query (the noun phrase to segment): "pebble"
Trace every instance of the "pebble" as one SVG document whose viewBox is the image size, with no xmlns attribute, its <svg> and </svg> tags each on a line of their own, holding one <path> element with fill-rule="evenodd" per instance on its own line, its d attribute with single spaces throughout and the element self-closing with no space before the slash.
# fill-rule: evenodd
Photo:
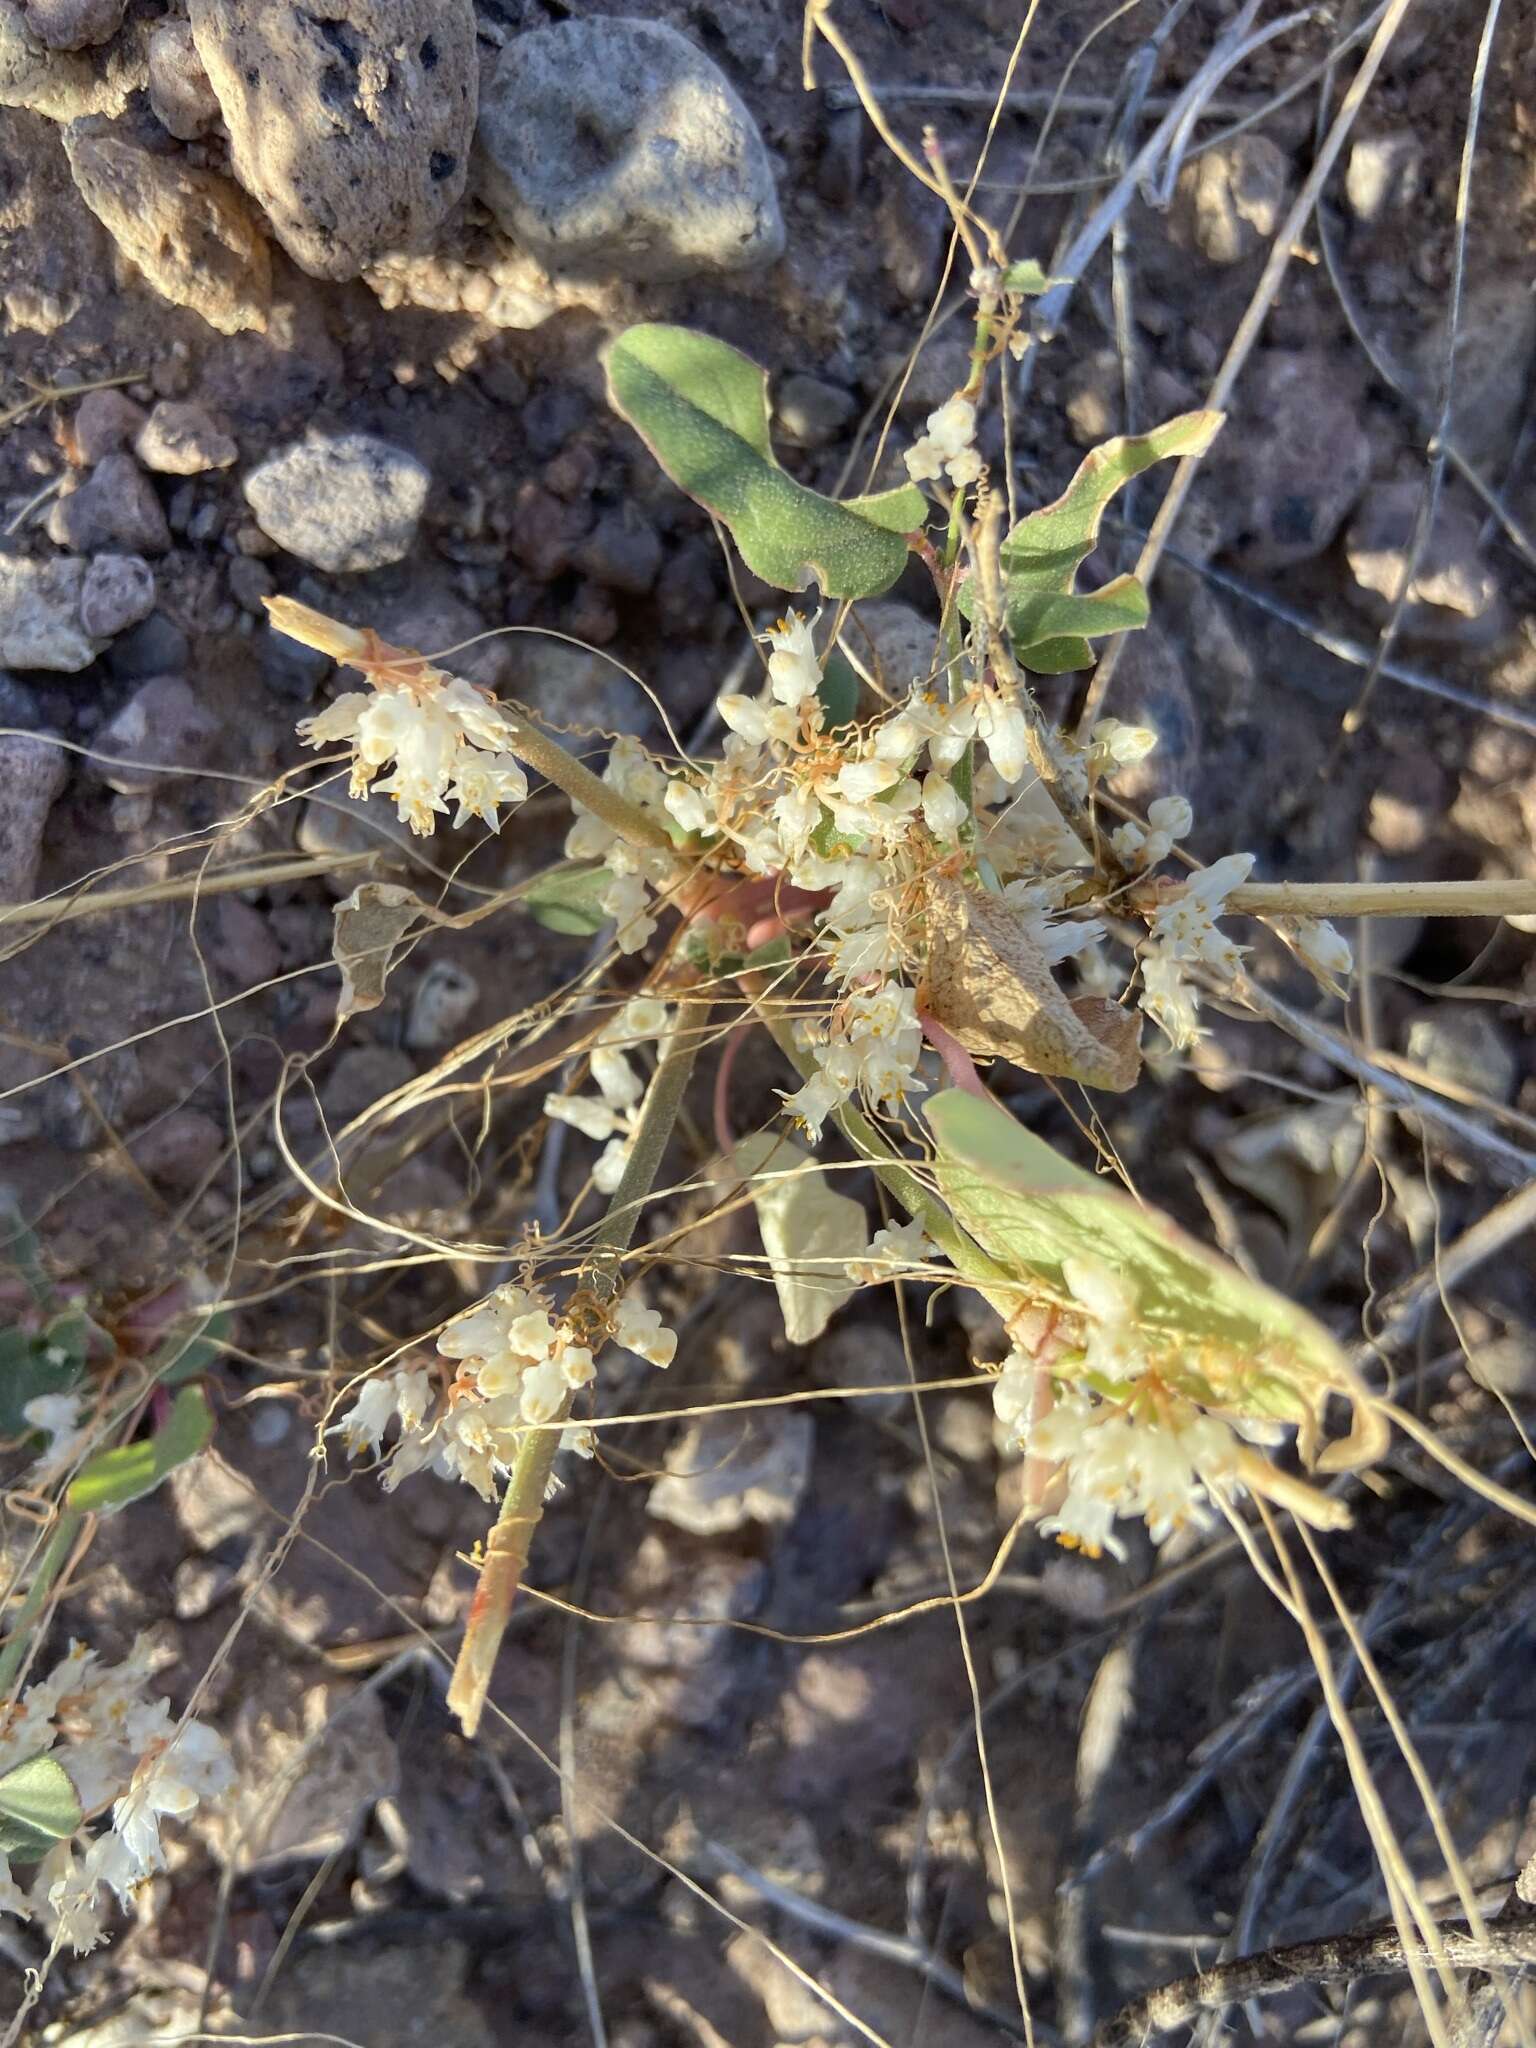
<svg viewBox="0 0 1536 2048">
<path fill-rule="evenodd" d="M 1432 530 L 1418 560 L 1402 621 L 1405 632 L 1428 638 L 1454 641 L 1481 640 L 1496 632 L 1503 618 L 1496 577 L 1482 554 L 1478 513 L 1446 491 L 1442 491 Z M 1424 495 L 1420 481 L 1379 484 L 1366 494 L 1347 531 L 1344 551 L 1356 586 L 1352 594 L 1360 608 L 1378 624 L 1392 613 L 1409 559 L 1411 541 Z"/>
<path fill-rule="evenodd" d="M 513 505 L 509 542 L 513 554 L 537 582 L 549 583 L 571 566 L 579 546 L 592 523 L 590 507 L 570 504 L 530 480 L 519 486 Z"/>
<path fill-rule="evenodd" d="M 1359 222 L 1373 225 L 1388 212 L 1407 207 L 1418 194 L 1422 169 L 1422 144 L 1411 131 L 1400 131 L 1355 141 L 1351 149 L 1345 176 L 1345 195 L 1351 211 Z"/>
<path fill-rule="evenodd" d="M 1372 445 L 1360 420 L 1359 382 L 1327 351 L 1270 351 L 1257 357 L 1245 385 L 1245 398 L 1218 444 L 1232 519 L 1242 521 L 1230 555 L 1245 570 L 1270 570 L 1310 560 L 1327 549 L 1364 491 L 1372 470 Z"/>
<path fill-rule="evenodd" d="M 166 130 L 180 141 L 193 141 L 207 132 L 219 118 L 219 104 L 197 52 L 190 28 L 184 21 L 166 21 L 155 27 L 148 45 L 148 93 L 153 112 Z"/>
<path fill-rule="evenodd" d="M 42 857 L 44 834 L 50 809 L 67 782 L 68 766 L 62 749 L 39 736 L 12 734 L 0 736 L 0 903 L 22 903 L 33 899 Z"/>
<path fill-rule="evenodd" d="M 170 1110 L 130 1141 L 128 1150 L 145 1176 L 180 1194 L 196 1186 L 218 1159 L 226 1144 L 225 1132 L 212 1117 L 191 1107 Z"/>
<path fill-rule="evenodd" d="M 97 735 L 96 743 L 102 754 L 114 756 L 112 763 L 95 762 L 96 772 L 118 793 L 132 797 L 150 794 L 164 779 L 167 769 L 195 767 L 204 759 L 218 730 L 218 721 L 200 704 L 187 682 L 180 676 L 162 675 L 144 681 Z"/>
<path fill-rule="evenodd" d="M 20 0 L 0 0 L 0 105 L 24 108 L 58 123 L 67 123 L 95 113 L 114 117 L 122 113 L 131 93 L 144 84 L 145 68 L 142 48 L 134 38 L 124 37 L 104 51 L 84 55 L 75 51 L 50 49 L 32 27 Z"/>
<path fill-rule="evenodd" d="M 437 960 L 427 967 L 412 995 L 404 1033 L 406 1047 L 416 1051 L 438 1051 L 454 1043 L 462 1033 L 479 999 L 480 985 L 474 974 L 450 960 Z"/>
<path fill-rule="evenodd" d="M 64 146 L 75 183 L 87 205 L 156 294 L 174 304 L 186 306 L 223 334 L 266 329 L 271 292 L 271 268 L 267 243 L 246 199 L 229 180 L 174 157 L 159 156 L 120 135 L 90 135 L 76 127 L 65 130 Z"/>
<path fill-rule="evenodd" d="M 106 456 L 132 444 L 147 419 L 146 411 L 119 388 L 106 388 L 90 392 L 83 397 L 69 426 L 74 455 L 81 465 L 90 468 Z"/>
<path fill-rule="evenodd" d="M 475 13 L 471 0 L 329 0 L 325 11 L 271 4 L 271 0 L 190 0 L 191 33 L 228 132 L 233 173 L 266 213 L 277 239 L 301 269 L 318 278 L 349 280 L 382 255 L 426 246 L 464 192 L 473 137 L 477 74 Z"/>
<path fill-rule="evenodd" d="M 813 449 L 830 445 L 858 411 L 858 400 L 846 388 L 814 376 L 796 372 L 784 378 L 777 393 L 776 418 L 785 439 L 797 446 Z"/>
<path fill-rule="evenodd" d="M 340 1055 L 321 1088 L 321 1105 L 332 1134 L 369 1110 L 377 1101 L 413 1080 L 416 1069 L 408 1054 L 398 1048 L 373 1043 L 350 1047 Z"/>
<path fill-rule="evenodd" d="M 276 587 L 275 578 L 266 563 L 247 556 L 237 556 L 229 563 L 228 583 L 231 594 L 242 610 L 260 619 L 265 616 L 264 599 L 272 595 Z"/>
<path fill-rule="evenodd" d="M 428 469 L 406 450 L 372 435 L 356 432 L 329 433 L 312 428 L 303 440 L 282 449 L 246 477 L 243 492 L 260 527 L 284 549 L 330 574 L 369 570 L 402 560 L 412 547 L 431 481 Z"/>
<path fill-rule="evenodd" d="M 0 665 L 21 670 L 42 669 L 74 673 L 90 665 L 99 651 L 98 643 L 85 632 L 78 614 L 87 564 L 74 558 L 37 561 L 0 553 Z"/>
<path fill-rule="evenodd" d="M 1526 394 L 1536 356 L 1536 299 L 1526 278 L 1508 277 L 1473 286 L 1466 294 L 1458 331 L 1451 436 L 1461 453 L 1485 475 L 1499 476 L 1510 454 L 1524 414 Z M 1438 323 L 1426 332 L 1414 358 L 1419 395 L 1426 410 L 1436 406 L 1444 355 L 1444 328 Z"/>
<path fill-rule="evenodd" d="M 187 476 L 227 467 L 235 462 L 239 453 L 234 439 L 220 428 L 206 407 L 191 401 L 162 401 L 156 404 L 135 440 L 136 453 L 146 468 L 161 473 Z"/>
<path fill-rule="evenodd" d="M 480 192 L 512 239 L 549 266 L 601 277 L 673 278 L 751 268 L 774 261 L 784 248 L 784 228 L 769 158 L 752 117 L 720 69 L 689 38 L 658 22 L 614 17 L 563 21 L 509 39 L 482 89 L 478 128 Z"/>
<path fill-rule="evenodd" d="M 865 672 L 893 698 L 900 701 L 915 680 L 927 680 L 933 671 L 937 642 L 937 626 L 910 606 L 892 598 L 859 605 L 857 613 L 844 622 L 840 638 L 843 651 L 858 671 Z"/>
<path fill-rule="evenodd" d="M 966 385 L 971 369 L 971 348 L 968 342 L 953 336 L 939 336 L 922 348 L 900 393 L 898 409 L 903 416 L 912 419 L 925 418 Z M 905 370 L 906 357 L 901 355 L 892 366 L 900 376 Z"/>
<path fill-rule="evenodd" d="M 163 612 L 152 612 L 140 624 L 122 634 L 106 653 L 105 664 L 112 677 L 119 682 L 140 681 L 156 674 L 182 673 L 190 657 L 190 641 L 180 627 Z"/>
<path fill-rule="evenodd" d="M 1498 1023 L 1479 1006 L 1454 1002 L 1431 1004 L 1410 1023 L 1407 1039 L 1407 1056 L 1441 1081 L 1505 1104 L 1513 1100 L 1519 1072 L 1518 1062 Z"/>
<path fill-rule="evenodd" d="M 808 1483 L 814 1444 L 814 1425 L 810 1415 L 791 1409 L 776 1409 L 749 1417 L 737 1414 L 691 1422 L 667 1455 L 665 1475 L 652 1485 L 647 1501 L 648 1514 L 695 1535 L 712 1536 L 734 1532 L 751 1524 L 780 1525 L 791 1520 Z"/>
<path fill-rule="evenodd" d="M 86 554 L 105 550 L 136 554 L 163 554 L 171 547 L 171 533 L 157 494 L 130 454 L 120 451 L 103 458 L 76 491 L 53 501 L 46 523 L 46 532 L 60 545 Z"/>
<path fill-rule="evenodd" d="M 42 43 L 52 50 L 73 51 L 107 42 L 121 28 L 127 0 L 24 0 L 27 25 Z"/>
<path fill-rule="evenodd" d="M 103 552 L 91 559 L 83 581 L 79 610 L 81 624 L 92 637 L 108 639 L 146 619 L 155 607 L 156 585 L 153 568 L 140 555 Z"/>
<path fill-rule="evenodd" d="M 638 508 L 628 503 L 603 513 L 576 553 L 576 565 L 602 587 L 634 595 L 644 594 L 654 586 L 662 565 L 664 551 L 658 534 Z"/>
<path fill-rule="evenodd" d="M 1172 222 L 1176 236 L 1191 242 L 1211 263 L 1226 266 L 1241 261 L 1273 236 L 1288 198 L 1290 182 L 1290 161 L 1272 138 L 1247 133 L 1222 146 L 1206 150 L 1186 165 L 1179 178 Z"/>
</svg>

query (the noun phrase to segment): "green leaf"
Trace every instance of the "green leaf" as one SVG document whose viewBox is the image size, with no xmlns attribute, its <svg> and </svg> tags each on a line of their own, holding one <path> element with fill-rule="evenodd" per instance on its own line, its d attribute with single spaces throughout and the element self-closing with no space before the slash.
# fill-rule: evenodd
<svg viewBox="0 0 1536 2048">
<path fill-rule="evenodd" d="M 587 867 L 558 869 L 538 879 L 520 898 L 537 922 L 546 928 L 563 935 L 592 937 L 609 921 L 599 902 L 613 875 L 601 864 Z"/>
<path fill-rule="evenodd" d="M 812 1342 L 855 1291 L 845 1272 L 845 1262 L 864 1253 L 869 1238 L 863 1205 L 829 1187 L 827 1173 L 801 1148 L 772 1131 L 753 1134 L 739 1141 L 729 1164 L 737 1177 L 748 1181 L 789 1342 L 799 1345 Z"/>
<path fill-rule="evenodd" d="M 186 1386 L 177 1394 L 166 1422 L 152 1437 L 103 1451 L 90 1459 L 67 1489 L 64 1505 L 74 1513 L 94 1513 L 119 1508 L 153 1491 L 175 1468 L 197 1455 L 210 1442 L 214 1421 L 202 1386 Z"/>
<path fill-rule="evenodd" d="M 1078 624 L 1036 613 L 1028 601 L 1039 596 L 1073 596 L 1077 569 L 1096 546 L 1103 514 L 1115 494 L 1129 481 L 1162 460 L 1205 452 L 1225 418 L 1211 410 L 1184 414 L 1141 436 L 1115 438 L 1089 453 L 1060 498 L 1022 519 L 1003 542 L 1000 551 L 1007 625 L 1014 654 L 1025 667 L 1039 673 L 1060 673 L 1089 666 L 1093 659 L 1090 638 L 1143 625 L 1147 615 L 1145 593 L 1131 597 L 1134 578 L 1120 577 L 1092 596 L 1108 602 Z M 975 589 L 968 582 L 960 591 L 961 610 L 968 619 L 975 616 Z"/>
<path fill-rule="evenodd" d="M 1055 286 L 1068 280 L 1049 277 L 1036 259 L 1028 258 L 1010 263 L 1002 273 L 1001 283 L 1003 291 L 1026 296 L 1040 296 Z"/>
<path fill-rule="evenodd" d="M 833 648 L 826 658 L 822 679 L 817 692 L 823 715 L 824 729 L 834 732 L 853 723 L 856 719 L 861 689 L 860 680 L 852 665 L 839 649 Z"/>
<path fill-rule="evenodd" d="M 1023 663 L 1035 673 L 1058 674 L 1084 666 L 1082 652 L 1089 638 L 1142 628 L 1150 615 L 1146 592 L 1134 576 L 1127 574 L 1116 577 L 1092 593 L 1058 593 L 1022 590 L 1008 595 L 1009 636 Z"/>
<path fill-rule="evenodd" d="M 610 405 L 635 428 L 670 478 L 727 524 L 749 569 L 777 588 L 799 591 L 814 579 L 828 598 L 869 598 L 887 589 L 900 575 L 908 555 L 907 536 L 922 527 L 930 508 L 915 484 L 839 503 L 796 482 L 773 457 L 767 373 L 747 357 L 714 337 L 671 325 L 647 324 L 630 328 L 609 345 L 604 355 Z"/>
<path fill-rule="evenodd" d="M 169 1337 L 151 1366 L 156 1385 L 168 1387 L 177 1386 L 206 1373 L 220 1355 L 229 1335 L 231 1319 L 227 1311 L 218 1311 L 197 1324 L 189 1323 Z"/>
<path fill-rule="evenodd" d="M 40 1860 L 58 1841 L 68 1839 L 83 1823 L 83 1811 L 72 1781 L 57 1760 L 42 1754 L 14 1767 L 0 1777 L 0 1854 L 26 1863 Z"/>
<path fill-rule="evenodd" d="M 28 1403 L 40 1396 L 67 1392 L 78 1382 L 84 1370 L 91 1325 L 81 1312 L 70 1310 L 53 1317 L 41 1332 L 29 1332 L 14 1328 L 0 1332 L 0 1439 L 25 1436 L 33 1429 L 23 1413 Z"/>
<path fill-rule="evenodd" d="M 1188 1369 L 1210 1380 L 1223 1404 L 1300 1421 L 1324 1390 L 1348 1391 L 1349 1375 L 1343 1352 L 1326 1329 L 1297 1305 L 1256 1281 L 1182 1231 L 1171 1220 L 1064 1158 L 994 1103 L 955 1089 L 934 1096 L 924 1111 L 936 1143 L 938 1184 L 957 1221 L 986 1252 L 1022 1281 L 1038 1280 L 1059 1296 L 1066 1288 L 1062 1265 L 1073 1258 L 1109 1268 L 1131 1298 L 1139 1323 L 1184 1351 Z"/>
</svg>

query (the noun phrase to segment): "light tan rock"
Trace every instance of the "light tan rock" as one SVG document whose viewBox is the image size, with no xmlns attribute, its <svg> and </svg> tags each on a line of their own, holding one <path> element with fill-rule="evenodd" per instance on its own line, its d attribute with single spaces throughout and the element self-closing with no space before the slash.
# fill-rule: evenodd
<svg viewBox="0 0 1536 2048">
<path fill-rule="evenodd" d="M 145 84 L 147 73 L 146 36 L 137 22 L 107 45 L 85 50 L 49 47 L 18 0 L 0 0 L 0 106 L 24 108 L 61 123 L 92 114 L 116 115 L 122 112 L 131 93 Z"/>
<path fill-rule="evenodd" d="M 277 238 L 298 265 L 313 276 L 348 280 L 389 252 L 426 246 L 464 190 L 475 117 L 477 66 L 472 0 L 330 0 L 325 15 L 264 0 L 192 0 L 190 19 L 195 45 L 228 129 L 234 174 L 266 212 Z"/>
<path fill-rule="evenodd" d="M 265 329 L 271 293 L 270 253 L 258 223 L 245 198 L 228 180 L 174 158 L 154 155 L 122 136 L 90 133 L 77 125 L 65 131 L 65 150 L 81 196 L 152 290 L 174 304 L 187 306 L 224 334 Z"/>
</svg>

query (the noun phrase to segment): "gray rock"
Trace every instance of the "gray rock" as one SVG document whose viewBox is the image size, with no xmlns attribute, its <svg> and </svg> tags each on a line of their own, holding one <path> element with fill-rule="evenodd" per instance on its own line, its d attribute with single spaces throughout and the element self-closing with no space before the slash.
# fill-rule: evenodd
<svg viewBox="0 0 1536 2048">
<path fill-rule="evenodd" d="M 1273 569 L 1309 560 L 1327 549 L 1364 491 L 1373 465 L 1371 443 L 1361 423 L 1359 383 L 1338 358 L 1322 351 L 1272 351 L 1257 357 L 1246 384 L 1245 397 L 1222 439 L 1228 443 L 1221 474 L 1232 482 L 1228 498 L 1241 525 L 1231 556 L 1243 569 Z"/>
<path fill-rule="evenodd" d="M 659 536 L 636 506 L 626 503 L 620 508 L 603 513 L 575 554 L 576 565 L 602 587 L 637 595 L 651 590 L 662 567 L 663 549 Z"/>
<path fill-rule="evenodd" d="M 174 304 L 186 306 L 223 334 L 265 329 L 271 292 L 270 256 L 259 226 L 244 196 L 228 180 L 173 157 L 158 156 L 121 136 L 85 134 L 77 124 L 65 130 L 65 147 L 74 181 L 87 205 L 155 293 Z"/>
<path fill-rule="evenodd" d="M 228 580 L 230 594 L 242 609 L 258 619 L 264 616 L 264 600 L 275 592 L 275 581 L 272 572 L 265 562 L 247 556 L 236 556 L 229 565 Z"/>
<path fill-rule="evenodd" d="M 478 180 L 482 194 L 515 242 L 554 269 L 608 277 L 676 278 L 703 272 L 730 272 L 774 261 L 784 249 L 784 229 L 769 159 L 754 121 L 721 70 L 692 43 L 670 27 L 642 20 L 609 17 L 566 21 L 517 36 L 506 44 L 480 95 Z"/>
<path fill-rule="evenodd" d="M 153 612 L 143 621 L 116 640 L 105 656 L 105 665 L 115 680 L 122 682 L 139 681 L 158 674 L 180 673 L 190 657 L 190 642 L 180 627 L 163 613 Z"/>
<path fill-rule="evenodd" d="M 76 491 L 53 502 L 46 524 L 47 533 L 60 545 L 88 554 L 108 550 L 125 553 L 162 554 L 172 545 L 170 529 L 154 489 L 131 456 L 122 451 L 104 457 Z"/>
<path fill-rule="evenodd" d="M 1352 145 L 1345 176 L 1345 193 L 1351 211 L 1360 222 L 1372 225 L 1390 211 L 1409 205 L 1418 194 L 1422 165 L 1422 144 L 1410 130 L 1357 140 Z"/>
<path fill-rule="evenodd" d="M 798 446 L 815 449 L 833 442 L 858 410 L 858 401 L 846 388 L 806 373 L 792 373 L 781 382 L 775 407 L 777 420 L 785 439 Z"/>
<path fill-rule="evenodd" d="M 166 21 L 155 27 L 148 44 L 148 93 L 153 112 L 170 134 L 183 141 L 195 140 L 212 127 L 219 117 L 219 105 L 198 54 L 190 28 L 184 21 Z"/>
<path fill-rule="evenodd" d="M 81 401 L 70 424 L 74 453 L 80 463 L 89 469 L 106 456 L 131 444 L 147 419 L 146 411 L 118 388 L 105 388 L 88 393 Z"/>
<path fill-rule="evenodd" d="M 80 600 L 80 621 L 87 633 L 106 640 L 146 619 L 155 607 L 156 589 L 154 571 L 140 555 L 104 552 L 95 556 L 85 573 Z"/>
<path fill-rule="evenodd" d="M 521 634 L 516 637 L 513 694 L 554 725 L 568 731 L 644 733 L 649 723 L 649 707 L 643 696 L 612 662 L 586 648 L 539 635 Z"/>
<path fill-rule="evenodd" d="M 1187 165 L 1179 177 L 1173 223 L 1176 235 L 1195 246 L 1212 264 L 1229 265 L 1240 261 L 1273 236 L 1286 203 L 1290 182 L 1290 163 L 1282 150 L 1267 136 L 1247 133 L 1222 146 L 1204 151 Z"/>
<path fill-rule="evenodd" d="M 229 134 L 234 174 L 263 208 L 279 241 L 301 268 L 317 277 L 346 280 L 383 255 L 428 244 L 464 191 L 475 119 L 476 31 L 472 0 L 330 0 L 324 13 L 257 0 L 191 0 L 191 32 Z"/>
<path fill-rule="evenodd" d="M 440 1051 L 459 1039 L 480 996 L 480 984 L 469 971 L 450 960 L 440 959 L 430 964 L 412 992 L 404 1036 L 407 1048 L 418 1051 Z"/>
<path fill-rule="evenodd" d="M 1471 507 L 1442 491 L 1436 517 L 1409 589 L 1402 625 L 1407 632 L 1430 638 L 1462 641 L 1487 637 L 1502 621 L 1497 579 L 1481 552 L 1480 519 Z M 1377 485 L 1364 498 L 1346 534 L 1345 552 L 1355 583 L 1356 603 L 1378 624 L 1393 610 L 1409 558 L 1411 540 L 1424 495 L 1421 483 L 1410 481 Z"/>
<path fill-rule="evenodd" d="M 430 485 L 430 472 L 409 452 L 374 436 L 356 432 L 326 433 L 312 429 L 303 441 L 288 445 L 246 477 L 243 492 L 261 529 L 287 551 L 329 573 L 369 570 L 399 561 L 410 551 Z"/>
<path fill-rule="evenodd" d="M 114 116 L 122 112 L 131 93 L 144 84 L 147 70 L 142 38 L 129 36 L 89 53 L 50 48 L 30 22 L 27 10 L 17 0 L 0 0 L 0 106 L 21 107 L 60 123 L 95 114 Z"/>
<path fill-rule="evenodd" d="M 778 1525 L 790 1521 L 809 1481 L 815 1427 L 809 1414 L 784 1408 L 762 1411 L 749 1417 L 738 1413 L 691 1423 L 666 1457 L 666 1474 L 652 1485 L 646 1512 L 692 1534 L 710 1536 L 739 1530 L 752 1523 Z"/>
<path fill-rule="evenodd" d="M 21 670 L 42 669 L 75 673 L 89 665 L 100 651 L 98 642 L 85 633 L 78 614 L 87 564 L 77 558 L 40 562 L 0 553 L 0 664 Z"/>
<path fill-rule="evenodd" d="M 129 1151 L 135 1163 L 147 1177 L 177 1192 L 187 1192 L 196 1186 L 215 1164 L 227 1141 L 220 1123 L 200 1110 L 180 1107 L 160 1117 L 129 1142 Z"/>
<path fill-rule="evenodd" d="M 1536 354 L 1536 297 L 1527 278 L 1510 276 L 1475 286 L 1465 296 L 1457 342 L 1451 435 L 1461 452 L 1484 473 L 1497 476 L 1508 457 L 1522 418 Z M 1444 350 L 1443 325 L 1427 332 L 1415 356 L 1420 399 L 1427 408 L 1435 406 Z"/>
<path fill-rule="evenodd" d="M 1408 1057 L 1428 1070 L 1437 1079 L 1503 1103 L 1512 1101 L 1518 1077 L 1518 1062 L 1500 1027 L 1481 1007 L 1452 1001 L 1431 1005 L 1410 1023 L 1407 1040 Z"/>
<path fill-rule="evenodd" d="M 192 475 L 230 466 L 237 459 L 238 449 L 232 437 L 221 429 L 206 407 L 190 401 L 163 401 L 156 404 L 135 440 L 135 449 L 142 464 L 156 472 L 179 475 Z"/>
<path fill-rule="evenodd" d="M 927 681 L 933 670 L 937 640 L 937 627 L 910 606 L 896 600 L 887 599 L 861 603 L 844 623 L 838 642 L 855 668 L 897 700 L 904 696 L 915 680 Z"/>
<path fill-rule="evenodd" d="M 406 1052 L 396 1047 L 372 1043 L 353 1046 L 341 1054 L 321 1087 L 321 1106 L 333 1133 L 371 1109 L 377 1101 L 415 1079 L 415 1064 Z"/>
<path fill-rule="evenodd" d="M 899 411 L 908 419 L 923 419 L 966 385 L 971 369 L 971 347 L 969 342 L 952 335 L 940 335 L 927 343 L 920 352 L 900 392 Z M 899 355 L 890 366 L 900 377 L 906 370 L 905 358 Z"/>
<path fill-rule="evenodd" d="M 68 778 L 67 760 L 62 750 L 44 738 L 27 735 L 0 735 L 0 903 L 30 902 L 35 892 L 48 814 Z"/>
<path fill-rule="evenodd" d="M 127 0 L 24 0 L 27 23 L 39 40 L 52 50 L 73 51 L 107 42 L 121 28 Z"/>
<path fill-rule="evenodd" d="M 216 719 L 200 704 L 187 682 L 178 676 L 158 676 L 145 681 L 96 736 L 96 747 L 113 759 L 93 764 L 108 786 L 125 796 L 149 795 L 164 779 L 167 770 L 196 767 L 205 757 L 219 727 Z"/>
</svg>

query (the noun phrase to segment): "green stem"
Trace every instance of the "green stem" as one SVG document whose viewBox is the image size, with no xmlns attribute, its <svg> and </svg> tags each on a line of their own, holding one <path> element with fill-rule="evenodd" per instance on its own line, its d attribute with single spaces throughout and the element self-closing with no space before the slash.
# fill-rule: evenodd
<svg viewBox="0 0 1536 2048">
<path fill-rule="evenodd" d="M 31 1585 L 0 1654 L 0 1702 L 7 1699 L 24 1661 L 31 1633 L 74 1546 L 85 1517 L 80 1512 L 64 1510 L 60 1515 L 36 1568 Z"/>
<path fill-rule="evenodd" d="M 524 1431 L 507 1483 L 498 1517 L 487 1538 L 485 1558 L 447 1698 L 467 1737 L 476 1733 L 502 1640 L 526 1566 L 533 1536 L 542 1517 L 552 1468 L 575 1395 L 569 1395 L 550 1425 Z M 680 1005 L 669 1051 L 659 1065 L 644 1103 L 624 1171 L 593 1241 L 590 1278 L 584 1281 L 569 1307 L 583 1322 L 596 1323 L 620 1291 L 623 1257 L 632 1240 L 642 1208 L 657 1179 L 702 1039 L 710 1004 L 694 999 Z"/>
<path fill-rule="evenodd" d="M 512 730 L 511 751 L 571 797 L 573 801 L 611 826 L 628 843 L 672 852 L 675 848 L 671 837 L 661 821 L 632 803 L 605 782 L 556 741 L 503 705 L 500 709 Z"/>
</svg>

